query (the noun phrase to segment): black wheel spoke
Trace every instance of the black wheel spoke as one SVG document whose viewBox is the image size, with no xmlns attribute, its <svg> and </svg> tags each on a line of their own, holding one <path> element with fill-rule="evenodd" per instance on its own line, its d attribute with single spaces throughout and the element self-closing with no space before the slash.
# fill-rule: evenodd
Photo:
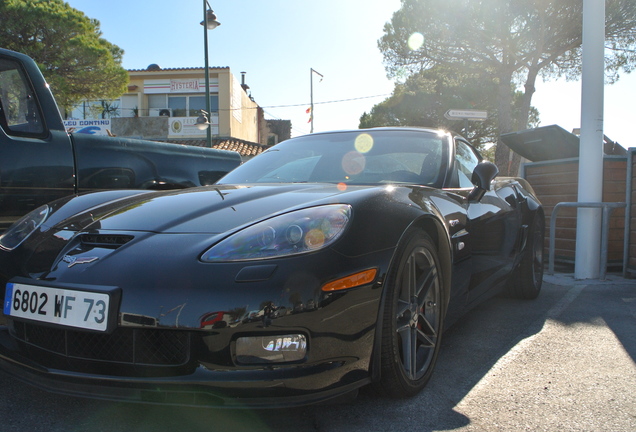
<svg viewBox="0 0 636 432">
<path fill-rule="evenodd" d="M 409 301 L 416 294 L 417 274 L 417 264 L 415 254 L 412 254 L 409 259 L 407 265 L 407 294 Z"/>
<path fill-rule="evenodd" d="M 408 322 L 404 324 L 399 326 L 397 329 L 398 334 L 402 335 L 407 332 L 410 328 L 410 326 Z"/>
<path fill-rule="evenodd" d="M 426 318 L 424 314 L 420 314 L 419 324 L 421 328 L 420 330 L 426 339 L 432 343 L 432 339 L 436 337 L 437 332 L 433 324 Z"/>
<path fill-rule="evenodd" d="M 409 302 L 404 302 L 406 301 L 399 300 L 398 303 L 398 307 L 396 317 L 399 321 L 401 319 L 400 318 L 404 317 L 405 313 L 409 310 L 410 305 Z"/>
<path fill-rule="evenodd" d="M 419 247 L 412 250 L 405 262 L 400 279 L 396 312 L 396 328 L 400 344 L 400 354 L 405 374 L 412 380 L 416 380 L 426 372 L 436 348 L 439 323 L 439 281 L 437 269 L 434 259 L 429 251 L 424 248 Z"/>
<path fill-rule="evenodd" d="M 425 297 L 428 293 L 431 287 L 435 284 L 436 280 L 437 272 L 436 268 L 431 267 L 428 272 L 423 275 L 417 285 L 419 288 L 415 294 L 415 295 L 419 297 L 423 294 Z M 424 291 L 424 293 L 421 292 Z"/>
<path fill-rule="evenodd" d="M 416 379 L 419 371 L 418 356 L 418 344 L 417 329 L 412 328 L 410 332 L 410 342 L 411 346 L 410 350 L 411 362 L 411 367 L 408 371 L 411 379 Z"/>
<path fill-rule="evenodd" d="M 412 376 L 412 372 L 415 368 L 414 355 L 413 351 L 415 351 L 413 346 L 410 326 L 405 326 L 398 330 L 398 333 L 401 339 L 401 347 L 402 345 L 401 353 L 403 360 L 403 366 L 410 378 Z"/>
<path fill-rule="evenodd" d="M 443 291 L 437 256 L 437 249 L 429 236 L 418 231 L 407 237 L 407 243 L 401 245 L 397 261 L 388 286 L 392 290 L 388 295 L 391 301 L 387 306 L 387 320 L 383 330 L 390 330 L 391 338 L 383 338 L 383 350 L 386 378 L 382 378 L 383 386 L 387 385 L 395 395 L 411 394 L 424 386 L 430 377 L 440 345 L 443 313 Z"/>
</svg>

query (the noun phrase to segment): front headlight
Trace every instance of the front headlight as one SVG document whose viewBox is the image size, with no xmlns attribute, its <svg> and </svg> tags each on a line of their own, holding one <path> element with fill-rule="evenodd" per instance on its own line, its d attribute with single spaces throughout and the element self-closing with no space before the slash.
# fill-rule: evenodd
<svg viewBox="0 0 636 432">
<path fill-rule="evenodd" d="M 0 248 L 4 250 L 12 250 L 16 248 L 30 236 L 34 231 L 38 229 L 47 218 L 49 214 L 49 208 L 46 204 L 29 213 L 14 223 L 5 233 L 0 236 Z"/>
<path fill-rule="evenodd" d="M 351 206 L 344 204 L 337 204 L 304 209 L 281 215 L 258 223 L 242 230 L 221 241 L 202 254 L 201 260 L 205 262 L 220 262 L 254 260 L 280 257 L 311 252 L 327 247 L 337 240 L 344 231 L 350 220 L 351 214 Z"/>
</svg>

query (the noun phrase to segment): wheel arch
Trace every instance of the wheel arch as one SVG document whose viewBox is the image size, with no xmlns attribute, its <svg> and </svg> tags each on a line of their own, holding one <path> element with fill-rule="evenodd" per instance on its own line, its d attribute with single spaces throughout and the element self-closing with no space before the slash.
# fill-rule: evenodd
<svg viewBox="0 0 636 432">
<path fill-rule="evenodd" d="M 443 310 L 442 323 L 444 322 L 445 314 L 447 309 L 450 296 L 452 259 L 452 249 L 448 232 L 444 225 L 435 215 L 424 215 L 416 220 L 405 229 L 403 234 L 398 243 L 398 245 L 405 241 L 405 236 L 414 229 L 422 230 L 430 236 L 433 242 L 437 247 L 437 254 L 441 269 L 441 275 L 445 304 Z M 381 346 L 383 322 L 383 312 L 385 307 L 387 292 L 385 279 L 382 292 L 380 304 L 377 317 L 375 335 L 370 367 L 370 377 L 373 382 L 380 380 L 381 370 L 380 364 L 381 360 Z M 394 254 L 389 267 L 389 271 L 393 267 L 396 257 Z M 400 248 L 396 246 L 396 252 Z"/>
<path fill-rule="evenodd" d="M 447 307 L 450 293 L 450 288 L 452 260 L 452 252 L 450 240 L 448 232 L 439 219 L 430 215 L 418 219 L 410 228 L 422 229 L 429 235 L 437 247 L 438 257 L 442 272 L 442 283 L 446 297 L 445 299 L 446 303 L 445 307 Z"/>
</svg>

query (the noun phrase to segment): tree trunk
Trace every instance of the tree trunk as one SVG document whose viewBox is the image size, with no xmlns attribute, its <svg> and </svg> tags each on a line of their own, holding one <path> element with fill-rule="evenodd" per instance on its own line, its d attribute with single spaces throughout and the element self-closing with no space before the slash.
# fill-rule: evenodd
<svg viewBox="0 0 636 432">
<path fill-rule="evenodd" d="M 498 92 L 498 134 L 501 135 L 513 131 L 512 108 L 512 72 L 504 71 L 499 77 Z M 498 141 L 495 152 L 495 163 L 499 169 L 500 175 L 505 176 L 510 175 L 511 159 L 511 150 L 499 140 Z"/>
<path fill-rule="evenodd" d="M 528 71 L 528 74 L 526 78 L 526 82 L 524 86 L 525 90 L 523 96 L 521 105 L 519 115 L 517 119 L 516 130 L 520 130 L 527 129 L 532 98 L 535 91 L 535 87 L 536 81 L 538 75 L 539 69 L 535 67 L 531 67 Z"/>
</svg>

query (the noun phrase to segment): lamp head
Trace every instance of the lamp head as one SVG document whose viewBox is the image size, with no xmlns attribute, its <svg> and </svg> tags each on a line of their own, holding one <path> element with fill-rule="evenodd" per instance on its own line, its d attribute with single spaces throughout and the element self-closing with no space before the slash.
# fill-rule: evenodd
<svg viewBox="0 0 636 432">
<path fill-rule="evenodd" d="M 196 127 L 200 130 L 204 130 L 210 126 L 210 124 L 208 118 L 208 113 L 204 110 L 200 110 L 200 113 L 196 121 Z"/>
<path fill-rule="evenodd" d="M 217 18 L 213 11 L 214 10 L 208 9 L 206 12 L 206 20 L 205 20 L 200 23 L 201 25 L 206 26 L 206 22 L 207 20 L 207 28 L 208 30 L 212 30 L 221 25 L 221 23 L 217 21 Z"/>
</svg>

